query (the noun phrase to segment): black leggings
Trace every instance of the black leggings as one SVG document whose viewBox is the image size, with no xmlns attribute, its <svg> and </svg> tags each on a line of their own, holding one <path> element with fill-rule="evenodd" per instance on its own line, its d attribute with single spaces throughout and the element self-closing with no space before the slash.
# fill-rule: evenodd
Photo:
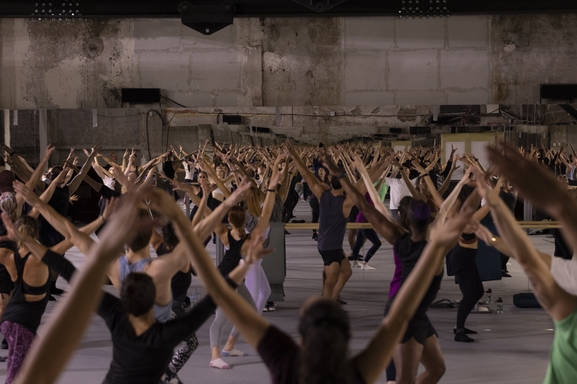
<svg viewBox="0 0 577 384">
<path fill-rule="evenodd" d="M 464 328 L 466 319 L 477 303 L 483 296 L 484 289 L 477 266 L 474 262 L 466 265 L 462 265 L 460 269 L 455 272 L 455 277 L 463 296 L 458 308 L 457 315 L 457 322 L 456 324 L 457 328 Z"/>
<path fill-rule="evenodd" d="M 357 234 L 356 240 L 353 247 L 353 259 L 358 260 L 360 250 L 364 243 L 365 238 L 370 241 L 373 245 L 366 254 L 364 258 L 364 262 L 368 262 L 381 246 L 382 244 L 375 230 L 373 229 L 360 229 Z"/>
<path fill-rule="evenodd" d="M 554 256 L 561 257 L 561 258 L 569 260 L 573 258 L 573 252 L 570 248 L 562 235 L 560 229 L 555 228 L 550 230 L 551 234 L 555 241 L 555 247 Z"/>
</svg>

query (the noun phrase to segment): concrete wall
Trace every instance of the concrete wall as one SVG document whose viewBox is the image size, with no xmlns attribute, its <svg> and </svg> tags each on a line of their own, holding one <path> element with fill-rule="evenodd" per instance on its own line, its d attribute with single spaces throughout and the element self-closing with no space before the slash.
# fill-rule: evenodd
<svg viewBox="0 0 577 384">
<path fill-rule="evenodd" d="M 0 108 L 15 109 L 53 108 L 108 108 L 120 106 L 120 89 L 124 87 L 159 87 L 165 95 L 189 107 L 252 106 L 417 105 L 502 103 L 506 104 L 537 103 L 539 83 L 577 82 L 577 73 L 573 67 L 577 54 L 577 15 L 462 16 L 445 19 L 400 19 L 389 17 L 355 18 L 254 18 L 236 19 L 234 25 L 209 36 L 204 36 L 182 25 L 178 19 L 129 19 L 57 21 L 25 19 L 0 19 Z"/>
</svg>

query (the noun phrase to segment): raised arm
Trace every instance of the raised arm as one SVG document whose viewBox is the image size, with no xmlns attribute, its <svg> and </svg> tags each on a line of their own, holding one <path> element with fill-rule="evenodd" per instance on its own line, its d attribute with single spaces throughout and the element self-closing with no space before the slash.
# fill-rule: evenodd
<svg viewBox="0 0 577 384">
<path fill-rule="evenodd" d="M 17 173 L 20 178 L 25 181 L 29 180 L 33 172 L 30 170 L 24 160 L 19 156 L 16 153 L 13 149 L 3 144 L 1 146 L 4 151 L 8 154 L 8 156 L 12 161 L 12 166 L 18 171 Z"/>
<path fill-rule="evenodd" d="M 91 247 L 94 242 L 90 237 L 78 231 L 78 230 L 72 223 L 57 212 L 45 202 L 41 200 L 23 184 L 16 181 L 14 184 L 14 188 L 16 192 L 22 194 L 26 202 L 36 209 L 52 226 L 66 238 L 70 240 L 74 245 L 78 247 L 83 254 L 88 255 Z"/>
<path fill-rule="evenodd" d="M 286 147 L 289 153 L 299 172 L 305 180 L 307 184 L 315 196 L 320 200 L 321 196 L 327 189 L 310 171 L 306 166 L 300 157 L 296 152 L 291 143 L 287 140 Z"/>
<path fill-rule="evenodd" d="M 212 167 L 202 160 L 200 160 L 199 163 L 200 166 L 203 171 L 207 172 L 207 173 L 220 189 L 225 197 L 226 198 L 228 198 L 231 194 L 230 190 L 225 186 L 222 180 L 218 177 L 216 173 Z"/>
<path fill-rule="evenodd" d="M 194 228 L 195 233 L 204 240 L 211 232 L 215 231 L 225 245 L 228 245 L 228 240 L 226 236 L 227 231 L 226 227 L 222 224 L 222 220 L 231 208 L 246 198 L 250 185 L 248 182 L 240 185 L 234 192 L 211 213 L 199 222 Z M 205 208 L 208 212 L 210 208 Z"/>
<path fill-rule="evenodd" d="M 488 149 L 489 158 L 495 170 L 507 179 L 521 195 L 530 200 L 534 205 L 543 210 L 562 223 L 561 230 L 565 238 L 570 244 L 572 249 L 577 249 L 577 203 L 571 196 L 565 185 L 558 182 L 553 174 L 547 168 L 521 156 L 512 146 L 501 143 L 497 147 Z"/>
<path fill-rule="evenodd" d="M 142 199 L 138 196 L 133 196 L 131 200 L 127 200 L 109 224 L 102 234 L 102 241 L 91 249 L 89 258 L 84 268 L 73 277 L 69 294 L 58 306 L 56 312 L 51 318 L 42 337 L 34 343 L 26 358 L 20 374 L 15 381 L 16 384 L 41 383 L 50 384 L 55 382 L 75 349 L 77 344 L 82 336 L 102 295 L 101 285 L 103 284 L 105 274 L 114 257 L 120 253 L 125 242 L 136 234 L 138 223 L 136 203 Z"/>
<path fill-rule="evenodd" d="M 260 341 L 270 326 L 245 300 L 241 300 L 239 296 L 226 282 L 214 264 L 196 233 L 190 227 L 180 208 L 167 196 L 162 196 L 155 191 L 151 199 L 159 206 L 159 210 L 168 216 L 173 222 L 181 241 L 186 246 L 186 253 L 190 256 L 192 264 L 212 298 L 224 311 L 227 317 L 256 350 Z M 247 262 L 244 267 L 249 268 L 248 263 L 255 259 L 252 255 L 262 253 L 262 238 L 256 237 L 250 239 L 251 246 L 248 250 Z"/>
<path fill-rule="evenodd" d="M 385 206 L 378 193 L 367 170 L 364 166 L 360 158 L 356 157 L 354 160 L 355 167 L 360 174 L 365 184 L 367 190 L 376 209 L 391 222 L 395 222 L 388 210 Z M 389 164 L 387 167 L 387 169 L 394 158 L 394 154 L 393 157 L 389 157 L 387 161 Z"/>
<path fill-rule="evenodd" d="M 265 200 L 263 205 L 261 214 L 255 227 L 251 232 L 251 236 L 262 236 L 270 223 L 270 219 L 274 206 L 276 195 L 276 187 L 277 187 L 280 175 L 279 176 L 278 166 L 284 159 L 284 155 L 279 155 L 276 160 L 273 167 L 266 194 Z"/>
<path fill-rule="evenodd" d="M 532 283 L 535 294 L 538 300 L 555 321 L 560 321 L 577 309 L 577 298 L 560 288 L 550 273 L 549 268 L 531 242 L 498 194 L 498 190 L 491 190 L 482 179 L 477 184 L 477 188 L 490 207 L 492 216 L 499 233 L 506 243 L 510 245 L 513 256 L 522 267 Z M 477 171 L 478 177 L 482 178 L 481 173 Z"/>
<path fill-rule="evenodd" d="M 442 266 L 445 256 L 456 243 L 463 227 L 469 222 L 474 210 L 467 202 L 460 214 L 449 220 L 437 220 L 430 226 L 430 239 L 413 270 L 399 291 L 387 315 L 383 320 L 375 335 L 364 350 L 353 359 L 354 363 L 365 379 L 367 383 L 375 383 L 390 361 L 394 349 L 401 340 L 409 321 L 414 315 L 417 308 L 430 285 L 433 278 Z"/>
<path fill-rule="evenodd" d="M 69 190 L 70 195 L 74 194 L 82 182 L 84 178 L 88 172 L 95 157 L 100 149 L 100 147 L 96 145 L 92 150 L 89 156 L 86 161 L 83 165 L 78 175 L 74 177 L 74 179 L 68 184 Z"/>
<path fill-rule="evenodd" d="M 438 192 L 442 197 L 449 187 L 451 182 L 452 174 L 453 174 L 455 170 L 459 168 L 459 167 L 455 165 L 458 164 L 455 162 L 451 164 L 450 169 L 444 180 L 442 185 Z M 449 163 L 447 163 L 446 167 L 449 167 Z M 443 174 L 445 173 L 444 171 Z"/>
<path fill-rule="evenodd" d="M 402 165 L 399 164 L 399 169 L 403 180 L 406 185 L 411 193 L 412 196 L 416 199 L 424 201 L 427 201 L 427 197 L 419 191 L 416 188 L 409 178 L 407 173 L 405 169 Z"/>
<path fill-rule="evenodd" d="M 339 176 L 341 183 L 347 194 L 347 198 L 353 199 L 352 201 L 362 212 L 366 219 L 373 225 L 374 229 L 386 239 L 389 243 L 394 245 L 396 241 L 402 233 L 400 228 L 394 222 L 389 220 L 366 200 L 364 196 L 352 185 L 347 177 L 341 173 L 339 169 L 329 157 L 325 156 L 323 159 L 325 164 L 330 171 L 330 172 Z"/>
</svg>

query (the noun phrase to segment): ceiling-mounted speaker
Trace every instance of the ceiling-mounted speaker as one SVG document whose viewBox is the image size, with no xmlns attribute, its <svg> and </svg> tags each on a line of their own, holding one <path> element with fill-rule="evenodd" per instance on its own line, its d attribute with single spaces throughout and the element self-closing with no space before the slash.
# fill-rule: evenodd
<svg viewBox="0 0 577 384">
<path fill-rule="evenodd" d="M 325 12 L 334 7 L 346 1 L 347 0 L 292 0 L 295 2 L 316 12 L 320 13 Z"/>
<path fill-rule="evenodd" d="M 231 1 L 227 0 L 219 4 L 193 4 L 189 1 L 183 1 L 178 4 L 178 13 L 180 14 L 182 23 L 190 28 L 195 30 L 205 35 L 210 35 L 228 26 L 233 24 L 233 17 L 235 13 L 235 4 Z"/>
</svg>

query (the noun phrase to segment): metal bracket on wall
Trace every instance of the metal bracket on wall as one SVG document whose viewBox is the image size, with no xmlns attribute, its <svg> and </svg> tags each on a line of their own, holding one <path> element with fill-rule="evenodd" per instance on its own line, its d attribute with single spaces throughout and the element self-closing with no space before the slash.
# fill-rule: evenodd
<svg viewBox="0 0 577 384">
<path fill-rule="evenodd" d="M 293 0 L 293 1 L 310 9 L 316 12 L 321 13 L 326 11 L 346 1 L 347 0 Z"/>
<path fill-rule="evenodd" d="M 178 6 L 178 10 L 183 24 L 205 35 L 210 35 L 228 26 L 233 24 L 233 16 L 235 12 L 235 4 L 231 1 L 225 1 L 220 4 L 193 4 L 188 1 L 181 1 Z"/>
<path fill-rule="evenodd" d="M 577 120 L 577 111 L 574 107 L 569 104 L 559 104 L 559 107 L 563 109 L 566 112 L 572 117 L 576 120 Z"/>
</svg>

